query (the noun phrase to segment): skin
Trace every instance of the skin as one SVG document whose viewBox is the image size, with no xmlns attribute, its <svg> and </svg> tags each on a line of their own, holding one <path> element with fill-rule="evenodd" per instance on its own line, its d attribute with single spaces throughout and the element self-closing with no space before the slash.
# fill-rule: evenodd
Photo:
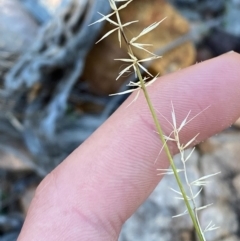
<svg viewBox="0 0 240 241">
<path fill-rule="evenodd" d="M 157 168 L 168 168 L 168 162 L 164 152 L 160 153 L 158 160 L 154 163 L 162 146 L 156 133 L 154 132 L 155 128 L 142 92 L 137 101 L 127 107 L 137 93 L 133 93 L 113 115 L 93 134 L 41 182 L 29 209 L 28 214 L 20 235 L 17 241 L 59 240 L 79 240 L 83 241 L 87 240 L 110 241 L 117 240 L 123 224 L 149 196 L 163 176 L 157 176 Z M 163 129 L 166 134 L 171 132 L 170 126 L 162 116 L 163 115 L 171 121 L 171 101 L 173 101 L 178 124 L 185 118 L 189 110 L 192 110 L 191 117 L 197 114 L 207 107 L 211 106 L 187 125 L 182 131 L 180 136 L 183 143 L 189 140 L 199 132 L 198 143 L 228 127 L 240 116 L 240 55 L 232 52 L 219 57 L 193 66 L 166 76 L 162 77 L 147 89 L 156 110 Z M 173 154 L 177 152 L 175 144 L 168 143 Z"/>
</svg>

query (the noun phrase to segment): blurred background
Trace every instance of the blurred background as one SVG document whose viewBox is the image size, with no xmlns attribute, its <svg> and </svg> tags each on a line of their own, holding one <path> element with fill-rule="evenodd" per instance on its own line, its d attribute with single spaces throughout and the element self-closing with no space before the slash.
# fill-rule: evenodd
<svg viewBox="0 0 240 241">
<path fill-rule="evenodd" d="M 134 80 L 134 76 L 125 76 L 115 81 L 117 75 L 121 67 L 113 58 L 124 58 L 126 54 L 125 47 L 119 48 L 117 37 L 113 35 L 96 45 L 95 42 L 113 26 L 103 23 L 88 26 L 101 17 L 97 12 L 105 14 L 110 12 L 108 0 L 0 0 L 0 241 L 15 241 L 20 231 L 30 203 L 37 186 L 44 176 L 48 173 L 79 145 L 115 111 L 128 96 L 119 96 L 109 97 L 110 94 L 126 90 L 126 83 Z M 141 40 L 155 45 L 150 50 L 164 57 L 146 66 L 154 73 L 167 74 L 233 50 L 240 53 L 240 0 L 135 0 L 122 13 L 123 22 L 139 19 L 140 23 L 126 29 L 128 36 L 134 36 L 145 27 L 166 17 L 168 18 L 156 29 Z M 231 127 L 217 136 L 211 138 L 198 146 L 189 167 L 193 179 L 203 175 L 220 171 L 222 175 L 216 176 L 197 200 L 199 205 L 205 205 L 214 202 L 215 204 L 201 213 L 201 221 L 205 227 L 212 220 L 222 228 L 207 234 L 207 241 L 240 241 L 240 120 Z M 168 188 L 176 186 L 173 177 L 167 176 L 163 180 L 150 197 L 126 223 L 120 236 L 121 241 L 139 240 L 184 241 L 197 241 L 192 225 L 187 216 L 176 219 L 170 218 L 184 209 L 182 202 L 174 198 L 174 194 Z M 140 52 L 135 52 L 140 59 L 145 56 Z M 179 164 L 179 156 L 174 158 Z"/>
</svg>

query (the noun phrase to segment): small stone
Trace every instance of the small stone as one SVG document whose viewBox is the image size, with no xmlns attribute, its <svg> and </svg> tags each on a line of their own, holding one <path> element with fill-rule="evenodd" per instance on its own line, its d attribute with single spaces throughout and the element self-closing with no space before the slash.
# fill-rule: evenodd
<svg viewBox="0 0 240 241">
<path fill-rule="evenodd" d="M 207 171 L 207 168 L 210 172 L 211 168 L 213 172 L 221 171 L 221 175 L 223 178 L 227 177 L 232 173 L 236 173 L 240 172 L 240 147 L 239 149 L 240 143 L 240 138 L 239 133 L 233 132 L 225 132 L 215 136 L 209 138 L 207 142 L 203 144 L 203 148 L 200 147 L 203 152 L 207 150 L 209 157 L 207 156 L 203 158 L 209 158 L 209 161 L 204 161 L 206 162 L 206 166 L 205 170 Z M 213 159 L 216 160 L 214 165 L 212 162 Z M 220 168 L 216 168 L 216 164 L 218 167 Z M 206 146 L 209 145 L 209 147 Z M 209 152 L 210 149 L 210 154 Z M 210 166 L 213 165 L 212 167 Z"/>
<path fill-rule="evenodd" d="M 232 195 L 231 191 L 230 184 L 225 178 L 229 175 L 229 171 L 228 171 L 224 168 L 221 167 L 218 158 L 215 157 L 214 154 L 210 155 L 211 154 L 206 154 L 201 157 L 200 161 L 202 172 L 202 176 L 211 175 L 211 174 L 220 173 L 217 175 L 213 176 L 208 179 L 208 183 L 207 184 L 204 188 L 204 203 L 206 204 L 210 203 L 223 202 L 227 202 L 231 199 Z"/>
<path fill-rule="evenodd" d="M 235 241 L 234 235 L 238 229 L 238 212 L 233 204 L 236 203 L 236 197 L 240 198 L 240 157 L 240 153 L 239 149 L 240 143 L 240 137 L 238 132 L 226 131 L 210 138 L 204 143 L 199 146 L 203 154 L 200 160 L 200 163 L 203 175 L 207 175 L 222 172 L 219 174 L 208 179 L 209 183 L 204 188 L 204 193 L 203 200 L 205 205 L 213 203 L 212 206 L 202 211 L 201 218 L 202 227 L 206 227 L 211 220 L 220 228 L 210 232 L 206 232 L 206 240 L 211 241 L 228 240 L 227 236 L 231 241 L 230 236 Z M 232 178 L 236 175 L 234 179 Z M 234 186 L 235 192 L 233 189 Z"/>
<path fill-rule="evenodd" d="M 211 241 L 217 241 L 222 240 L 222 238 L 229 236 L 237 232 L 239 224 L 238 225 L 238 220 L 236 212 L 228 205 L 226 204 L 217 204 L 219 205 L 214 204 L 214 205 L 205 209 L 201 212 L 200 220 L 202 227 L 207 227 L 207 226 L 212 220 L 212 223 L 219 227 L 218 229 L 211 231 L 205 233 L 205 236 L 206 240 Z"/>
<path fill-rule="evenodd" d="M 200 161 L 203 176 L 212 174 L 220 172 L 220 174 L 214 176 L 208 179 L 209 183 L 204 187 L 204 202 L 205 204 L 218 202 L 223 203 L 233 202 L 238 195 L 232 194 L 232 183 L 235 187 L 236 193 L 240 193 L 240 186 L 238 183 L 239 178 L 237 175 L 232 182 L 232 178 L 240 172 L 240 153 L 239 149 L 240 143 L 240 138 L 238 133 L 230 132 L 226 132 L 210 138 L 204 143 L 200 147 L 203 154 Z"/>
</svg>

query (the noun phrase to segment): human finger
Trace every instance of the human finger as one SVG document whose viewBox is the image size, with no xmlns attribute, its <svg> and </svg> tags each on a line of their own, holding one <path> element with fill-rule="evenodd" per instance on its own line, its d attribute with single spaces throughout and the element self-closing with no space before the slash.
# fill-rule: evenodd
<svg viewBox="0 0 240 241">
<path fill-rule="evenodd" d="M 134 98 L 134 94 L 87 140 L 78 148 L 60 165 L 44 179 L 37 191 L 24 225 L 19 240 L 117 240 L 122 225 L 150 194 L 158 183 L 161 177 L 157 175 L 156 168 L 167 168 L 169 164 L 163 151 L 155 165 L 155 160 L 162 145 L 155 131 L 155 127 L 144 97 L 142 92 L 137 101 L 127 107 Z M 170 132 L 169 125 L 163 116 L 171 120 L 171 102 L 173 102 L 178 123 L 182 121 L 190 110 L 192 110 L 192 116 L 196 115 L 210 105 L 210 107 L 186 126 L 181 135 L 181 140 L 185 142 L 200 132 L 198 139 L 199 142 L 227 127 L 236 120 L 240 113 L 240 58 L 239 54 L 231 53 L 196 65 L 161 78 L 147 89 L 154 106 L 158 113 L 158 117 L 166 134 Z M 172 152 L 176 154 L 176 150 L 172 145 Z"/>
</svg>

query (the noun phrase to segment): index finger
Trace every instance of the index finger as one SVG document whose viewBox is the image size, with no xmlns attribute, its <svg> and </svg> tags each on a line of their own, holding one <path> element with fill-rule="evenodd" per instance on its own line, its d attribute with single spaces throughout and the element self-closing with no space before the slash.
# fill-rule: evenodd
<svg viewBox="0 0 240 241">
<path fill-rule="evenodd" d="M 31 206 L 21 234 L 18 240 L 117 240 L 122 225 L 150 194 L 158 183 L 161 177 L 157 175 L 156 168 L 168 168 L 168 162 L 163 151 L 155 166 L 154 162 L 161 148 L 161 142 L 156 134 L 153 122 L 142 92 L 137 101 L 126 108 L 135 96 L 133 95 L 87 140 L 69 156 L 66 160 L 47 176 L 38 189 Z M 188 124 L 181 134 L 183 142 L 188 140 L 198 133 L 200 133 L 198 140 L 201 141 L 225 128 L 235 121 L 240 114 L 240 55 L 231 53 L 161 78 L 148 88 L 154 106 L 160 113 L 159 118 L 164 130 L 168 133 L 168 125 L 162 115 L 170 119 L 171 101 L 173 101 L 177 118 L 181 122 L 190 109 L 195 115 L 208 106 L 212 106 L 208 110 Z M 172 146 L 173 154 L 177 150 Z"/>
</svg>

